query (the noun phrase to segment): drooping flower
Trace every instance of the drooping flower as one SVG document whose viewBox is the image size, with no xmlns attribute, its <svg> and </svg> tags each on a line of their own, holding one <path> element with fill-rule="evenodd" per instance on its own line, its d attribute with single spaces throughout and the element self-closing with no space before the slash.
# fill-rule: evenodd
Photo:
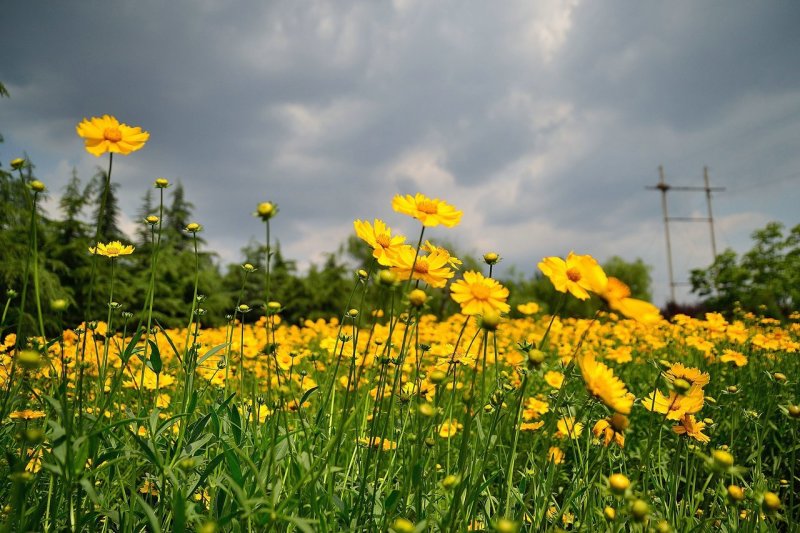
<svg viewBox="0 0 800 533">
<path fill-rule="evenodd" d="M 389 258 L 391 265 L 391 271 L 396 274 L 398 280 L 418 279 L 436 288 L 445 286 L 448 279 L 452 278 L 454 273 L 448 266 L 448 256 L 437 252 L 426 255 L 417 255 L 415 248 L 409 245 L 402 245 L 393 256 Z"/>
<path fill-rule="evenodd" d="M 672 427 L 672 430 L 677 434 L 684 434 L 688 437 L 690 437 L 702 443 L 706 443 L 710 442 L 710 437 L 702 433 L 706 426 L 705 422 L 697 421 L 693 415 L 686 415 L 680 420 L 680 424 Z"/>
<path fill-rule="evenodd" d="M 584 381 L 589 392 L 604 403 L 608 407 L 619 413 L 629 415 L 634 398 L 628 393 L 625 383 L 613 373 L 611 369 L 603 363 L 596 361 L 594 354 L 587 352 L 578 358 L 578 362 Z"/>
<path fill-rule="evenodd" d="M 89 253 L 99 255 L 113 259 L 117 257 L 132 254 L 135 248 L 130 245 L 124 245 L 119 241 L 112 241 L 106 244 L 100 243 L 98 242 L 96 247 L 89 247 Z"/>
<path fill-rule="evenodd" d="M 611 309 L 618 312 L 627 317 L 646 324 L 651 324 L 659 322 L 662 318 L 659 309 L 654 305 L 648 302 L 630 297 L 630 289 L 625 283 L 614 277 L 608 277 L 608 281 L 604 290 L 600 292 L 601 297 L 605 299 Z"/>
<path fill-rule="evenodd" d="M 547 457 L 549 461 L 555 464 L 561 464 L 564 462 L 565 454 L 559 447 L 551 446 L 548 451 Z"/>
<path fill-rule="evenodd" d="M 452 268 L 457 270 L 463 263 L 461 260 L 451 254 L 450 251 L 443 247 L 434 244 L 427 240 L 420 248 L 427 253 L 432 253 L 436 251 L 448 256 L 448 262 Z"/>
<path fill-rule="evenodd" d="M 484 315 L 490 312 L 507 313 L 511 307 L 506 303 L 509 293 L 508 289 L 492 278 L 486 278 L 480 272 L 468 271 L 463 274 L 463 279 L 454 282 L 451 286 L 451 298 L 461 305 L 461 314 L 468 315 Z"/>
<path fill-rule="evenodd" d="M 405 237 L 400 235 L 392 236 L 392 230 L 381 220 L 375 219 L 372 225 L 368 221 L 354 220 L 354 226 L 357 236 L 373 248 L 373 256 L 381 265 L 388 266 L 391 264 L 389 257 L 393 254 L 402 246 L 405 241 Z"/>
<path fill-rule="evenodd" d="M 557 291 L 564 293 L 568 292 L 577 298 L 585 300 L 590 297 L 589 292 L 602 293 L 608 282 L 607 276 L 594 258 L 589 255 L 580 255 L 570 252 L 565 260 L 559 257 L 546 257 L 537 265 L 543 274 L 548 277 Z"/>
<path fill-rule="evenodd" d="M 149 138 L 149 134 L 140 127 L 132 127 L 118 121 L 115 117 L 108 115 L 101 117 L 93 117 L 89 119 L 85 119 L 76 126 L 76 133 L 85 140 L 85 147 L 88 152 L 98 157 L 106 152 L 117 153 L 125 155 L 142 148 Z"/>
<path fill-rule="evenodd" d="M 463 213 L 452 206 L 437 198 L 431 199 L 418 192 L 415 196 L 407 195 L 396 195 L 392 201 L 392 206 L 395 211 L 399 213 L 408 215 L 421 221 L 424 227 L 432 227 L 441 224 L 447 227 L 454 227 L 459 223 Z"/>
<path fill-rule="evenodd" d="M 628 418 L 621 414 L 617 413 L 612 416 L 599 420 L 593 427 L 592 432 L 595 437 L 601 440 L 604 446 L 608 447 L 613 440 L 620 448 L 624 448 L 625 440 L 624 432 L 629 423 Z"/>
</svg>

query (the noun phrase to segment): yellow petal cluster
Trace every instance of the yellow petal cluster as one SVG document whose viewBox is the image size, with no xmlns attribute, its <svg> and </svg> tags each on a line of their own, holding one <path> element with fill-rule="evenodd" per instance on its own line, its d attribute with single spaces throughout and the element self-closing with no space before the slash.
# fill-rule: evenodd
<svg viewBox="0 0 800 533">
<path fill-rule="evenodd" d="M 76 133 L 85 140 L 85 149 L 90 153 L 98 157 L 107 152 L 125 155 L 142 148 L 151 135 L 140 127 L 132 127 L 119 121 L 111 115 L 104 115 L 100 117 L 93 117 L 89 119 L 85 119 L 76 126 Z"/>
<path fill-rule="evenodd" d="M 506 302 L 509 295 L 508 289 L 494 279 L 485 277 L 480 272 L 469 271 L 464 273 L 463 278 L 453 283 L 451 287 L 451 298 L 461 306 L 461 313 L 465 315 L 484 315 L 491 312 L 506 313 L 511 309 Z"/>
</svg>

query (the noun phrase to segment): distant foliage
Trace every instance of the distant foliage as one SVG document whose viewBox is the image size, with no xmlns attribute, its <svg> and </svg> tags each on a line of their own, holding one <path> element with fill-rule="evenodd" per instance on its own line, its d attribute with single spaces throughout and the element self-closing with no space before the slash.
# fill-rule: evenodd
<svg viewBox="0 0 800 533">
<path fill-rule="evenodd" d="M 712 265 L 706 269 L 694 269 L 691 274 L 692 292 L 705 298 L 705 304 L 710 309 L 728 313 L 738 305 L 745 310 L 764 314 L 777 318 L 784 319 L 800 306 L 800 225 L 796 225 L 785 235 L 782 223 L 773 222 L 751 234 L 755 246 L 740 257 L 731 248 L 718 255 Z"/>
</svg>

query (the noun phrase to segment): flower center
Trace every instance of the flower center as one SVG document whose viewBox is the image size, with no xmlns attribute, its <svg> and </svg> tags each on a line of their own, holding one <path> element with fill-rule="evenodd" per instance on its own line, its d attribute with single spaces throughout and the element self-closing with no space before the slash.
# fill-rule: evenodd
<svg viewBox="0 0 800 533">
<path fill-rule="evenodd" d="M 104 139 L 110 142 L 118 142 L 122 140 L 122 133 L 118 128 L 114 127 L 109 127 L 104 129 L 103 134 Z"/>
<path fill-rule="evenodd" d="M 429 200 L 424 200 L 417 204 L 417 208 L 418 210 L 427 214 L 436 214 L 438 210 L 437 204 Z"/>
<path fill-rule="evenodd" d="M 492 291 L 487 286 L 483 285 L 473 285 L 471 288 L 471 292 L 474 298 L 480 300 L 488 300 Z"/>
<path fill-rule="evenodd" d="M 121 250 L 116 246 L 111 245 L 113 246 L 107 246 L 106 249 L 106 253 L 110 256 L 115 255 L 119 255 Z"/>
<path fill-rule="evenodd" d="M 578 282 L 581 278 L 581 273 L 575 268 L 570 268 L 566 271 L 566 275 L 569 280 L 573 282 Z"/>
<path fill-rule="evenodd" d="M 427 260 L 423 258 L 418 258 L 414 269 L 416 273 L 423 274 L 427 274 L 429 271 L 429 266 Z"/>
<path fill-rule="evenodd" d="M 390 238 L 387 234 L 383 233 L 376 235 L 376 242 L 383 248 L 387 248 L 390 246 L 391 242 Z"/>
</svg>

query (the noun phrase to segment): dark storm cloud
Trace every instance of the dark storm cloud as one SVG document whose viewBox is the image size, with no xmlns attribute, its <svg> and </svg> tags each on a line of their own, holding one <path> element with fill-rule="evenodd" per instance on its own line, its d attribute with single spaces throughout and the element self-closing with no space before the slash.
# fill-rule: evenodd
<svg viewBox="0 0 800 533">
<path fill-rule="evenodd" d="M 149 130 L 153 138 L 141 152 L 115 160 L 115 181 L 121 182 L 125 213 L 133 219 L 141 196 L 158 175 L 183 183 L 209 243 L 229 261 L 238 260 L 237 249 L 264 231 L 251 213 L 259 200 L 278 201 L 282 210 L 273 227 L 285 250 L 304 263 L 334 249 L 352 230 L 352 219 L 381 217 L 411 234 L 415 226 L 389 210 L 393 194 L 422 192 L 443 198 L 465 210 L 464 222 L 457 230 L 432 232 L 478 254 L 493 248 L 504 254 L 503 269 L 515 263 L 531 273 L 538 258 L 574 249 L 604 258 L 616 254 L 653 263 L 657 302 L 666 294 L 659 197 L 644 187 L 657 181 L 657 166 L 664 163 L 670 183 L 700 184 L 703 164 L 712 166 L 712 182 L 730 189 L 715 198 L 722 243 L 745 248 L 749 232 L 769 219 L 795 224 L 794 196 L 786 186 L 800 169 L 797 142 L 800 137 L 800 36 L 793 26 L 800 11 L 794 2 L 748 3 L 513 2 L 505 4 L 400 1 L 390 2 L 140 2 L 114 5 L 106 2 L 12 3 L 3 10 L 7 20 L 18 21 L 0 34 L 4 55 L 0 75 L 13 97 L 0 102 L 0 129 L 7 139 L 0 154 L 4 161 L 26 149 L 54 192 L 62 188 L 73 165 L 87 177 L 106 162 L 84 154 L 73 127 L 82 117 L 108 113 Z M 687 256 L 703 262 L 703 227 L 685 230 L 696 241 Z M 702 199 L 675 200 L 675 210 L 703 211 Z"/>
</svg>

